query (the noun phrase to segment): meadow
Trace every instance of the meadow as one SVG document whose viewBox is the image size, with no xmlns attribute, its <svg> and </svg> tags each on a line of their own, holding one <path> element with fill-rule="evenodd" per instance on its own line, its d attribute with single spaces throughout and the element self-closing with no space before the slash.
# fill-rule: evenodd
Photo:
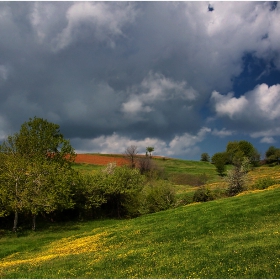
<svg viewBox="0 0 280 280">
<path fill-rule="evenodd" d="M 280 278 L 280 245 L 279 241 L 280 229 L 279 223 L 280 207 L 278 202 L 280 198 L 280 190 L 279 185 L 269 189 L 235 197 L 222 199 L 204 203 L 199 203 L 143 216 L 129 220 L 111 220 L 69 223 L 57 225 L 50 225 L 42 230 L 35 232 L 28 232 L 21 236 L 10 235 L 0 238 L 1 253 L 0 272 L 1 278 Z"/>
<path fill-rule="evenodd" d="M 272 178 L 276 180 L 280 179 L 280 166 L 271 167 L 263 166 L 254 169 L 248 173 L 249 181 L 247 191 L 231 198 L 225 198 L 203 203 L 194 203 L 172 209 L 127 220 L 114 220 L 110 219 L 79 222 L 57 223 L 40 225 L 35 233 L 26 229 L 17 233 L 6 232 L 0 232 L 0 278 L 130 278 L 255 278 L 280 278 L 280 227 L 279 223 L 280 213 L 280 184 L 275 184 L 263 190 L 255 190 L 253 186 L 261 178 Z M 173 178 L 172 176 L 186 173 L 192 175 L 206 174 L 208 179 L 206 186 L 211 189 L 222 188 L 225 181 L 217 175 L 214 166 L 209 163 L 187 161 L 171 159 L 156 159 L 157 163 L 165 170 L 167 178 Z M 185 184 L 175 185 L 178 195 L 193 193 L 197 187 Z M 80 164 L 73 167 L 83 172 L 92 173 L 101 166 L 87 164 Z"/>
</svg>

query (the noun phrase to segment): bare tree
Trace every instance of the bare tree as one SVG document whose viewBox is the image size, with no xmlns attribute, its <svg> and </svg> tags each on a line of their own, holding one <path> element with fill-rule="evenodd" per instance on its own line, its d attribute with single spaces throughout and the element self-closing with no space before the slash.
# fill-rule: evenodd
<svg viewBox="0 0 280 280">
<path fill-rule="evenodd" d="M 138 153 L 137 149 L 137 146 L 133 145 L 129 146 L 131 147 L 126 148 L 125 152 L 125 156 L 130 162 L 130 164 L 131 168 L 135 168 L 136 164 L 136 158 Z"/>
<path fill-rule="evenodd" d="M 151 158 L 147 156 L 143 156 L 145 157 L 140 157 L 138 160 L 138 165 L 140 172 L 142 175 L 147 172 L 151 170 L 153 166 Z"/>
</svg>

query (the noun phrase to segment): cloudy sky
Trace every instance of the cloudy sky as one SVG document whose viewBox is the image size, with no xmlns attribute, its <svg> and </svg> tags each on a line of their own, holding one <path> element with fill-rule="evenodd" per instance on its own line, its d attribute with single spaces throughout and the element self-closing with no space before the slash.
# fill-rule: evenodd
<svg viewBox="0 0 280 280">
<path fill-rule="evenodd" d="M 22 123 L 35 116 L 44 118 L 60 125 L 61 131 L 71 142 L 77 152 L 122 153 L 129 145 L 137 145 L 140 153 L 148 146 L 154 146 L 155 154 L 186 159 L 200 159 L 201 152 L 208 152 L 210 156 L 224 150 L 228 141 L 244 139 L 251 142 L 263 155 L 270 145 L 280 146 L 280 4 L 276 2 L 123 2 L 0 2 L 0 141 L 19 130 Z"/>
</svg>

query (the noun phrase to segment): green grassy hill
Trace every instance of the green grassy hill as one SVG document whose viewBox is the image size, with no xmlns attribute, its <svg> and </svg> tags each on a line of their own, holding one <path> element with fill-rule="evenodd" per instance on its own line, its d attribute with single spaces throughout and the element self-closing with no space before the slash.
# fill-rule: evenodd
<svg viewBox="0 0 280 280">
<path fill-rule="evenodd" d="M 25 231 L 15 234 L 0 231 L 0 278 L 6 278 L 280 278 L 280 226 L 279 222 L 280 214 L 280 185 L 276 184 L 264 190 L 254 190 L 253 185 L 262 178 L 272 178 L 279 182 L 280 176 L 280 166 L 269 167 L 263 166 L 249 172 L 249 190 L 235 197 L 215 200 L 210 202 L 191 204 L 166 211 L 142 216 L 131 220 L 114 220 L 62 223 L 40 226 L 37 232 Z M 171 159 L 154 159 L 158 166 L 163 169 L 168 180 L 175 182 L 177 196 L 192 195 L 197 187 L 189 184 L 188 180 L 205 173 L 207 177 L 206 186 L 212 190 L 226 187 L 223 179 L 218 176 L 213 165 L 209 163 Z M 73 166 L 83 172 L 93 172 L 103 167 L 86 164 L 81 164 Z"/>
<path fill-rule="evenodd" d="M 0 241 L 0 278 L 280 278 L 280 226 L 279 222 L 280 214 L 280 188 L 276 187 L 271 189 L 224 199 L 203 203 L 194 204 L 129 220 L 114 220 L 96 221 L 50 226 L 38 232 L 30 232 L 23 236 L 17 237 L 13 235 L 2 237 Z"/>
</svg>

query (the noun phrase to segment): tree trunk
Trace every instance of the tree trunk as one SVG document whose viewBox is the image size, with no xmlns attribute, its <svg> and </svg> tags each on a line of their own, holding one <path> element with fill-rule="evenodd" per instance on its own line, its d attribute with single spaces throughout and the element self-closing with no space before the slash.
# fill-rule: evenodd
<svg viewBox="0 0 280 280">
<path fill-rule="evenodd" d="M 32 217 L 32 230 L 35 231 L 36 229 L 36 214 L 33 214 Z"/>
<path fill-rule="evenodd" d="M 16 209 L 14 219 L 13 232 L 16 232 L 17 231 L 18 217 L 18 213 Z"/>
</svg>

